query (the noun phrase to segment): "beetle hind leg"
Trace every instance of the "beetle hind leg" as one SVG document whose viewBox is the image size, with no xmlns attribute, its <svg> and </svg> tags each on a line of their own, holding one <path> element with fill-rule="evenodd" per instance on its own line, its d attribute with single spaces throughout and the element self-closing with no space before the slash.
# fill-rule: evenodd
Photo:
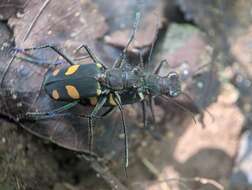
<svg viewBox="0 0 252 190">
<path fill-rule="evenodd" d="M 66 60 L 70 65 L 75 65 L 74 61 L 65 53 L 64 53 L 58 48 L 54 45 L 47 44 L 39 47 L 27 48 L 23 49 L 23 51 L 29 51 L 43 49 L 51 49 Z"/>
<path fill-rule="evenodd" d="M 82 45 L 74 51 L 77 53 L 78 52 L 83 48 L 84 48 L 88 55 L 95 63 L 98 63 L 101 64 L 106 70 L 108 67 L 100 61 L 99 60 L 95 54 L 88 46 L 89 45 L 83 44 Z"/>
<path fill-rule="evenodd" d="M 72 108 L 78 104 L 79 102 L 80 101 L 75 101 L 73 102 L 72 102 L 56 109 L 50 111 L 44 112 L 27 112 L 23 118 L 19 118 L 22 119 L 27 119 L 38 120 L 52 118 L 57 116 L 62 115 L 61 113 Z"/>
</svg>

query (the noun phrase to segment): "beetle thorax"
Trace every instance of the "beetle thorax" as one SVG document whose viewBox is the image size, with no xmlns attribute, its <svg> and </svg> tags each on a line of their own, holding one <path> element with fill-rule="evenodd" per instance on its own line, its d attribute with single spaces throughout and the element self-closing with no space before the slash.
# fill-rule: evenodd
<svg viewBox="0 0 252 190">
<path fill-rule="evenodd" d="M 134 69 L 132 70 L 113 69 L 109 69 L 105 71 L 103 78 L 100 79 L 103 79 L 98 81 L 102 82 L 100 83 L 110 89 L 118 91 L 122 90 L 126 90 L 130 88 L 138 88 L 141 84 L 141 77 L 140 73 L 135 71 Z"/>
</svg>

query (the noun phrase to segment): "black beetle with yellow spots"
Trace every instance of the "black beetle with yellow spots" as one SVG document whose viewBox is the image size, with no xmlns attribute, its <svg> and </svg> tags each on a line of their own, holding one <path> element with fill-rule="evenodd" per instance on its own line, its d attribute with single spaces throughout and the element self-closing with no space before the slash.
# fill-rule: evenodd
<svg viewBox="0 0 252 190">
<path fill-rule="evenodd" d="M 106 65 L 99 61 L 93 52 L 86 45 L 82 45 L 78 50 L 84 48 L 94 63 L 86 64 L 80 64 L 76 63 L 67 55 L 60 50 L 56 46 L 48 45 L 34 48 L 24 49 L 21 53 L 36 49 L 49 48 L 56 52 L 70 64 L 70 65 L 47 73 L 44 79 L 43 86 L 47 94 L 56 101 L 64 101 L 69 103 L 62 107 L 46 112 L 30 112 L 26 113 L 26 118 L 35 119 L 33 120 L 44 118 L 53 117 L 79 104 L 93 106 L 94 108 L 90 115 L 88 115 L 89 131 L 89 142 L 90 150 L 92 150 L 93 132 L 93 121 L 97 116 L 103 107 L 109 107 L 108 111 L 101 116 L 105 116 L 111 112 L 116 108 L 120 109 L 125 137 L 125 169 L 128 165 L 128 148 L 127 131 L 122 110 L 122 105 L 140 102 L 142 103 L 144 118 L 144 124 L 146 127 L 146 106 L 148 102 L 149 104 L 154 118 L 152 106 L 154 97 L 158 96 L 169 97 L 175 97 L 179 95 L 181 91 L 181 84 L 177 73 L 173 72 L 168 73 L 166 76 L 162 77 L 158 75 L 162 65 L 167 61 L 162 61 L 154 71 L 153 73 L 145 72 L 143 61 L 137 66 L 132 68 L 124 67 L 124 64 L 128 64 L 125 60 L 127 50 L 134 37 L 137 25 L 136 21 L 133 32 L 127 44 L 119 58 L 115 62 L 112 68 L 108 68 Z M 21 58 L 31 62 L 30 58 Z"/>
</svg>

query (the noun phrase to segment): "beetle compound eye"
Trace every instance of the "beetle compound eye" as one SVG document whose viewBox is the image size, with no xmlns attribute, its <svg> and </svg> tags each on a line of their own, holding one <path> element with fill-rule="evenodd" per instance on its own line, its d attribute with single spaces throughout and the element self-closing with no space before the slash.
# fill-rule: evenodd
<svg viewBox="0 0 252 190">
<path fill-rule="evenodd" d="M 172 97 L 176 97 L 180 94 L 180 90 L 173 90 L 175 91 L 170 91 L 170 96 Z"/>
<path fill-rule="evenodd" d="M 134 74 L 138 75 L 140 72 L 139 68 L 135 68 L 132 70 Z"/>
<path fill-rule="evenodd" d="M 179 78 L 177 73 L 175 72 L 171 72 L 168 74 L 168 78 L 171 80 L 177 80 Z"/>
</svg>

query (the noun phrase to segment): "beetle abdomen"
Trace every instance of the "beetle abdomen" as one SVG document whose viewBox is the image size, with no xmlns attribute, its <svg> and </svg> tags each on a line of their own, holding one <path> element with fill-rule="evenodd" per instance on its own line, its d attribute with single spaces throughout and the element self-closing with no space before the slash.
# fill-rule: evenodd
<svg viewBox="0 0 252 190">
<path fill-rule="evenodd" d="M 91 97 L 98 96 L 101 94 L 101 87 L 99 83 L 96 78 L 102 71 L 100 66 L 96 64 L 93 63 L 80 65 L 77 64 L 69 67 L 65 67 L 60 69 L 57 69 L 47 75 L 44 82 L 44 87 L 47 94 L 52 98 L 56 100 L 67 101 L 72 101 L 80 99 L 83 99 Z"/>
</svg>

